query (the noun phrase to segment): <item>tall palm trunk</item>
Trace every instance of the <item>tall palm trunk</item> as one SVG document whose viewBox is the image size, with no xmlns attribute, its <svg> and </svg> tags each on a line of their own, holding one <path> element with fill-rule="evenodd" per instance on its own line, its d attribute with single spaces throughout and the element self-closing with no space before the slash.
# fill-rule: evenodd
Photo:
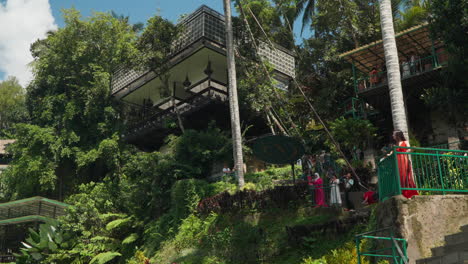
<svg viewBox="0 0 468 264">
<path fill-rule="evenodd" d="M 231 119 L 231 124 L 233 143 L 233 150 L 235 166 L 235 170 L 238 178 L 238 183 L 239 187 L 244 187 L 244 178 L 242 146 L 242 139 L 240 125 L 240 120 L 238 102 L 236 79 L 236 73 L 234 53 L 231 8 L 231 0 L 223 0 L 224 5 L 226 29 L 226 40 L 227 62 L 229 85 L 229 100 Z"/>
<path fill-rule="evenodd" d="M 394 129 L 402 131 L 408 139 L 408 130 L 407 119 L 405 109 L 405 103 L 403 97 L 403 92 L 401 83 L 399 62 L 394 30 L 391 4 L 391 0 L 381 0 L 380 7 L 380 13 L 382 37 L 383 41 L 385 56 L 387 72 L 388 83 L 390 96 L 392 117 Z"/>
</svg>

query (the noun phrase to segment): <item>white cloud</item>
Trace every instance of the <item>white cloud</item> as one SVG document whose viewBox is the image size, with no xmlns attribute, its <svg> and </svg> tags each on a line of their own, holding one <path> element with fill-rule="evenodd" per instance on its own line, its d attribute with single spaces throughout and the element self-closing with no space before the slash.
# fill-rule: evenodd
<svg viewBox="0 0 468 264">
<path fill-rule="evenodd" d="M 10 75 L 16 76 L 24 87 L 32 78 L 31 68 L 28 65 L 33 59 L 30 53 L 30 44 L 36 40 L 41 38 L 45 38 L 47 30 L 48 31 L 57 29 L 51 9 L 50 5 L 48 0 L 6 0 L 6 2 L 0 0 L 0 72 L 6 72 L 5 78 Z"/>
</svg>

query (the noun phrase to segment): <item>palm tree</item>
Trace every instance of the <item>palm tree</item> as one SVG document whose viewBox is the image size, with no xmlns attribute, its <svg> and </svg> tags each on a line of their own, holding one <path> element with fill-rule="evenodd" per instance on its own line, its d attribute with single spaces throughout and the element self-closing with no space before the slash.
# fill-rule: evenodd
<svg viewBox="0 0 468 264">
<path fill-rule="evenodd" d="M 231 120 L 231 126 L 233 146 L 233 153 L 235 165 L 235 169 L 238 180 L 238 184 L 241 188 L 245 185 L 244 178 L 242 144 L 242 137 L 241 132 L 239 110 L 237 90 L 237 86 L 235 62 L 233 39 L 232 21 L 231 12 L 231 0 L 224 0 L 223 2 L 225 14 L 226 42 L 227 63 L 229 84 L 229 101 Z"/>
<path fill-rule="evenodd" d="M 396 19 L 395 23 L 398 31 L 402 31 L 411 27 L 419 25 L 427 21 L 429 14 L 428 8 L 429 4 L 427 1 L 421 0 L 414 0 L 408 3 L 407 3 L 403 11 L 399 10 L 398 19 Z"/>
<path fill-rule="evenodd" d="M 395 37 L 391 4 L 391 0 L 382 0 L 380 4 L 380 15 L 382 36 L 384 48 L 388 82 L 390 96 L 392 117 L 394 128 L 402 131 L 408 139 L 408 128 L 402 89 L 400 74 L 398 54 Z"/>
<path fill-rule="evenodd" d="M 328 17 L 332 20 L 336 20 L 337 10 L 340 17 L 339 20 L 340 20 L 339 24 L 345 28 L 354 42 L 355 48 L 359 48 L 359 37 L 360 33 L 356 23 L 357 17 L 359 13 L 359 5 L 356 0 L 348 0 L 344 1 L 340 0 L 291 0 L 296 2 L 296 7 L 294 11 L 294 20 L 298 18 L 302 13 L 302 20 L 301 35 L 306 26 L 310 25 L 318 13 L 320 13 Z M 314 30 L 316 38 L 319 31 Z M 402 1 L 404 0 L 397 0 Z"/>
<path fill-rule="evenodd" d="M 294 16 L 296 18 L 298 18 L 301 13 L 303 14 L 302 16 L 302 20 L 301 35 L 303 31 L 306 25 L 307 25 L 311 22 L 313 14 L 315 13 L 315 10 L 316 0 L 297 0 L 296 4 L 296 8 Z"/>
<path fill-rule="evenodd" d="M 111 11 L 111 16 L 127 24 L 130 24 L 129 21 L 129 16 L 120 15 L 113 11 Z M 142 31 L 144 27 L 144 25 L 142 22 L 138 22 L 136 23 L 131 25 L 133 31 L 137 33 Z"/>
<path fill-rule="evenodd" d="M 280 12 L 288 19 L 292 21 L 298 18 L 302 13 L 302 23 L 301 34 L 306 26 L 312 22 L 313 17 L 317 12 L 316 7 L 321 4 L 320 0 L 276 0 L 277 5 L 281 7 L 290 5 L 291 1 L 295 2 L 295 8 L 293 16 L 293 20 L 285 11 Z M 424 0 L 391 0 L 393 8 L 392 12 L 396 15 L 400 15 L 400 10 L 403 6 L 404 9 L 412 8 L 410 7 L 417 5 L 422 2 L 422 3 L 427 2 Z M 336 6 L 347 6 L 346 2 L 340 1 L 336 1 Z M 347 17 L 345 19 L 348 24 L 352 27 L 351 18 Z M 354 3 L 359 6 L 361 4 L 357 1 L 353 0 L 346 0 Z M 420 10 L 415 10 L 416 12 Z M 281 9 L 285 9 L 284 7 Z M 371 1 L 374 2 L 375 0 Z M 325 1 L 331 1 L 327 0 Z"/>
</svg>

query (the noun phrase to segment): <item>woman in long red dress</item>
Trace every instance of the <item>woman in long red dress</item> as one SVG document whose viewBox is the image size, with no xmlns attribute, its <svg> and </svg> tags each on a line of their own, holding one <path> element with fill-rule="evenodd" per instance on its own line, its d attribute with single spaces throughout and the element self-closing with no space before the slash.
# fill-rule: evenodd
<svg viewBox="0 0 468 264">
<path fill-rule="evenodd" d="M 308 179 L 308 181 L 309 187 L 313 189 L 314 197 L 315 207 L 327 207 L 326 203 L 325 202 L 325 195 L 323 187 L 323 181 L 320 177 L 318 173 L 314 173 L 313 179 L 309 174 Z"/>
<path fill-rule="evenodd" d="M 400 183 L 402 188 L 416 188 L 416 185 L 414 181 L 410 159 L 408 154 L 397 154 L 398 167 L 400 179 Z M 393 138 L 395 141 L 397 146 L 402 147 L 409 147 L 409 143 L 406 140 L 404 135 L 402 131 L 397 130 L 393 132 Z M 408 199 L 415 195 L 418 195 L 418 192 L 415 190 L 402 190 L 402 195 Z M 396 151 L 399 152 L 409 152 L 410 150 L 406 148 L 397 148 Z"/>
</svg>

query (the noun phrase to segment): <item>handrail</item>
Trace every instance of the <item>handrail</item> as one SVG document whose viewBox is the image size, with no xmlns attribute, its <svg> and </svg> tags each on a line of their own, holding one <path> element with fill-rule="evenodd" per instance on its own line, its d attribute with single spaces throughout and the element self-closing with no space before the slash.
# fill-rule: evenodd
<svg viewBox="0 0 468 264">
<path fill-rule="evenodd" d="M 404 263 L 404 264 L 408 264 L 408 259 L 405 253 L 404 255 L 396 240 L 393 236 L 391 238 L 394 245 L 401 259 Z M 405 239 L 404 241 L 406 241 Z"/>
<path fill-rule="evenodd" d="M 399 241 L 404 241 L 404 239 L 399 238 L 387 237 L 373 236 L 369 236 L 365 235 L 363 236 L 358 236 L 361 238 L 368 238 L 375 239 L 386 240 L 390 240 L 395 239 Z"/>
<path fill-rule="evenodd" d="M 395 146 L 394 148 L 410 149 L 423 150 L 431 150 L 438 151 L 455 152 L 459 152 L 468 153 L 468 151 L 466 150 L 448 149 L 433 148 L 429 147 L 409 147 Z"/>
<path fill-rule="evenodd" d="M 464 150 L 443 149 L 416 147 L 400 147 L 394 146 L 391 154 L 381 160 L 378 164 L 379 190 L 379 199 L 383 201 L 393 196 L 401 194 L 412 195 L 418 194 L 415 191 L 450 193 L 468 193 L 468 151 Z M 407 152 L 401 150 L 412 150 Z"/>
<path fill-rule="evenodd" d="M 408 264 L 408 258 L 406 252 L 407 244 L 406 239 L 394 237 L 394 232 L 392 227 L 388 227 L 366 232 L 361 234 L 355 235 L 355 240 L 358 260 L 358 264 L 361 264 L 361 256 L 388 258 L 393 259 L 394 263 L 401 264 Z M 392 246 L 379 249 L 374 249 L 369 251 L 365 251 L 361 252 L 360 245 L 362 239 L 370 239 L 391 241 Z M 389 231 L 390 235 L 389 237 L 379 236 L 372 236 L 369 234 L 380 233 L 385 231 Z M 398 242 L 402 242 L 402 249 L 400 246 Z M 385 252 L 391 250 L 391 254 Z"/>
<path fill-rule="evenodd" d="M 448 53 L 444 50 L 436 53 L 416 60 L 412 62 L 410 61 L 401 62 L 398 66 L 405 69 L 401 70 L 401 75 L 402 80 L 415 76 L 419 74 L 423 73 L 437 69 L 446 64 L 446 61 L 440 61 L 440 56 Z M 367 75 L 360 77 L 355 77 L 355 91 L 366 91 L 373 88 L 381 87 L 387 83 L 386 79 L 386 71 L 378 71 L 373 74 L 363 73 Z M 431 65 L 428 69 L 426 65 Z M 378 79 L 370 80 L 373 78 L 377 78 Z M 385 80 L 381 80 L 382 77 Z"/>
</svg>

